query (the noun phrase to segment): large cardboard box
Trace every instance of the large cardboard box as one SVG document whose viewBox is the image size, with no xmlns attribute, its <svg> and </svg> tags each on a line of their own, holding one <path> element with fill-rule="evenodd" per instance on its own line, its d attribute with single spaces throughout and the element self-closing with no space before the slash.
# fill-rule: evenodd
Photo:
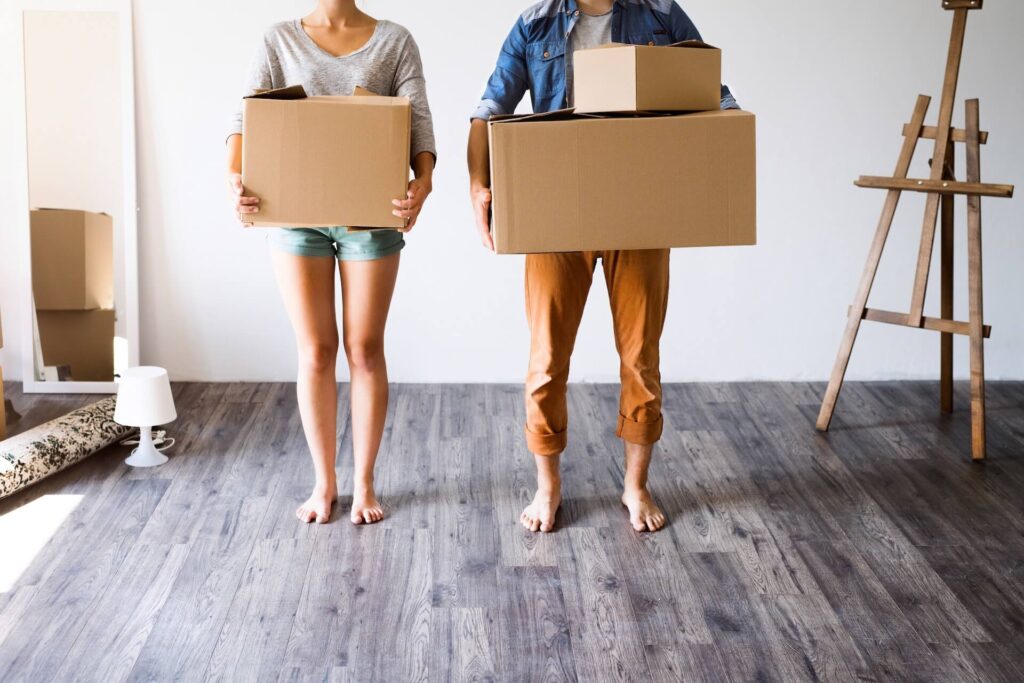
<svg viewBox="0 0 1024 683">
<path fill-rule="evenodd" d="M 70 366 L 72 380 L 77 381 L 112 381 L 114 377 L 114 358 L 115 312 L 111 310 L 77 311 L 48 311 L 38 310 L 37 316 L 44 366 Z"/>
<path fill-rule="evenodd" d="M 37 310 L 84 310 L 112 308 L 114 304 L 113 271 L 113 230 L 112 219 L 109 215 L 76 210 L 50 209 L 36 209 L 31 212 L 31 250 L 33 291 Z"/>
<path fill-rule="evenodd" d="M 574 102 L 576 113 L 666 111 L 687 112 L 719 110 L 721 99 L 721 50 L 699 41 L 688 41 L 670 46 L 623 45 L 615 44 L 579 51 L 574 54 Z"/>
<path fill-rule="evenodd" d="M 564 111 L 549 114 L 492 118 L 490 125 L 493 236 L 498 254 L 599 250 L 752 245 L 756 243 L 755 115 L 737 110 L 678 115 L 639 117 L 580 117 Z"/>
<path fill-rule="evenodd" d="M 260 227 L 315 227 L 402 228 L 405 220 L 392 215 L 392 200 L 406 197 L 410 173 L 411 107 L 408 98 L 378 97 L 360 90 L 352 97 L 306 97 L 301 86 L 257 94 L 245 100 L 243 114 L 243 183 L 249 192 L 261 198 L 260 210 L 253 223 Z"/>
</svg>

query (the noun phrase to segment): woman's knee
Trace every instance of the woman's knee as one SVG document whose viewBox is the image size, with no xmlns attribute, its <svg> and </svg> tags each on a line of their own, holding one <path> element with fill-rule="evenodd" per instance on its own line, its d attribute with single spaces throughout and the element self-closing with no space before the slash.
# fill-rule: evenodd
<svg viewBox="0 0 1024 683">
<path fill-rule="evenodd" d="M 372 372 L 384 366 L 384 350 L 383 339 L 371 338 L 373 339 L 345 339 L 345 351 L 351 368 L 368 372 Z"/>
<path fill-rule="evenodd" d="M 300 346 L 299 356 L 301 366 L 308 371 L 313 373 L 332 372 L 336 365 L 339 346 L 337 340 L 328 340 L 326 341 L 316 341 Z"/>
</svg>

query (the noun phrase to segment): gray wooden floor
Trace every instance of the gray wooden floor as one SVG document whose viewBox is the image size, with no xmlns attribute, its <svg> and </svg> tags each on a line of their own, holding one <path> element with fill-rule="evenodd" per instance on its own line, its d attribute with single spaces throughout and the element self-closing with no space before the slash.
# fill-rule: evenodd
<svg viewBox="0 0 1024 683">
<path fill-rule="evenodd" d="M 175 386 L 181 417 L 172 430 L 180 440 L 171 463 L 155 471 L 131 471 L 120 463 L 124 450 L 109 450 L 0 505 L 0 515 L 53 494 L 82 495 L 81 502 L 8 593 L 0 594 L 0 681 L 239 680 L 777 681 L 826 680 L 1024 681 L 1024 384 L 990 385 L 990 461 L 984 466 L 968 463 L 969 416 L 938 414 L 936 384 L 848 384 L 832 433 L 823 437 L 812 429 L 823 386 L 795 384 L 677 385 L 666 388 L 667 428 L 653 467 L 653 489 L 672 521 L 657 535 L 636 535 L 616 501 L 623 471 L 619 444 L 612 433 L 617 388 L 584 384 L 571 389 L 572 434 L 563 472 L 567 498 L 556 534 L 531 536 L 515 522 L 531 493 L 531 462 L 522 449 L 520 388 L 504 386 L 396 386 L 377 478 L 390 516 L 379 526 L 356 528 L 343 521 L 319 528 L 297 525 L 292 510 L 308 491 L 310 472 L 291 385 L 187 385 Z M 80 401 L 15 395 L 27 424 L 57 415 Z M 343 488 L 351 482 L 348 444 L 339 458 Z"/>
</svg>

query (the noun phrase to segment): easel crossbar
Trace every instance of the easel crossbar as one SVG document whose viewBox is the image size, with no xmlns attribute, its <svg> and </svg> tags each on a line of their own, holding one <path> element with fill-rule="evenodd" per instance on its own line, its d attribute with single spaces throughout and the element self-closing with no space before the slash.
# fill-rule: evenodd
<svg viewBox="0 0 1024 683">
<path fill-rule="evenodd" d="M 929 317 L 922 317 L 923 324 L 919 327 L 909 323 L 909 315 L 907 314 L 878 309 L 866 308 L 860 319 L 881 323 L 953 334 L 965 336 L 970 336 L 970 323 Z M 983 330 L 983 336 L 987 339 L 991 337 L 992 329 L 991 325 L 984 325 Z M 849 310 L 853 310 L 852 305 Z"/>
<path fill-rule="evenodd" d="M 884 177 L 874 176 L 861 176 L 854 184 L 861 188 L 909 191 L 946 195 L 961 195 L 1000 198 L 1013 198 L 1015 187 L 1011 185 L 984 183 L 958 182 L 951 180 L 940 180 Z"/>
<path fill-rule="evenodd" d="M 921 139 L 934 140 L 938 137 L 938 128 L 935 126 L 924 126 L 917 137 Z M 955 142 L 962 143 L 969 142 L 966 130 L 957 128 L 952 128 L 950 134 L 950 139 Z M 911 124 L 905 124 L 903 130 L 903 136 L 914 136 L 914 131 Z M 988 143 L 989 134 L 986 130 L 979 133 L 979 142 L 984 145 Z"/>
</svg>

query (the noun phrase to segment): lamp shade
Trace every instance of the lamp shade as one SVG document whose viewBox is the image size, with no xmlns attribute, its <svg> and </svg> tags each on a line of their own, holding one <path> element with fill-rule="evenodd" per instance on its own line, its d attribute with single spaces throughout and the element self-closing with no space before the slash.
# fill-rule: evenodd
<svg viewBox="0 0 1024 683">
<path fill-rule="evenodd" d="M 128 369 L 121 374 L 114 416 L 114 421 L 122 425 L 134 427 L 151 427 L 163 425 L 174 421 L 177 417 L 168 375 L 166 369 L 155 367 L 137 367 Z"/>
</svg>

